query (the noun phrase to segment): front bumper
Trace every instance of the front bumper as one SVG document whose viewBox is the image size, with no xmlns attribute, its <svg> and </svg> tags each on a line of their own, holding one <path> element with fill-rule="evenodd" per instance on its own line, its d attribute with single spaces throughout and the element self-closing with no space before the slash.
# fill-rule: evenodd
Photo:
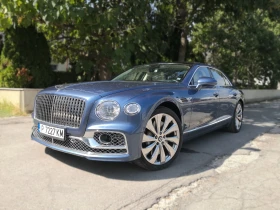
<svg viewBox="0 0 280 210">
<path fill-rule="evenodd" d="M 35 125 L 32 129 L 32 133 L 31 138 L 41 144 L 49 148 L 62 152 L 78 156 L 85 158 L 89 160 L 105 161 L 122 162 L 128 162 L 137 159 L 141 156 L 140 145 L 140 141 L 142 134 L 126 134 L 118 132 L 108 131 L 103 132 L 110 133 L 117 133 L 124 136 L 125 144 L 119 145 L 103 145 L 98 142 L 93 138 L 88 136 L 92 133 L 93 135 L 94 131 L 87 132 L 84 137 L 67 136 L 65 140 L 63 141 L 50 137 L 43 135 L 37 131 L 39 130 Z"/>
</svg>

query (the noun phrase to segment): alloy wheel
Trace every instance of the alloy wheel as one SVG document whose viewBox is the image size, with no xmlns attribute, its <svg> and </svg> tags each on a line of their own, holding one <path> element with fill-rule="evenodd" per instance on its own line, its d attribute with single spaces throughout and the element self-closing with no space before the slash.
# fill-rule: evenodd
<svg viewBox="0 0 280 210">
<path fill-rule="evenodd" d="M 176 152 L 179 146 L 180 140 L 180 130 L 178 125 L 176 121 L 173 117 L 168 114 L 164 113 L 159 113 L 161 114 L 157 114 L 150 118 L 146 126 L 142 142 L 142 153 L 146 160 L 150 163 L 154 165 L 161 165 L 166 163 L 172 159 Z"/>
<path fill-rule="evenodd" d="M 241 128 L 243 116 L 243 112 L 241 104 L 239 103 L 236 108 L 235 119 L 235 125 L 237 130 L 239 130 Z"/>
</svg>

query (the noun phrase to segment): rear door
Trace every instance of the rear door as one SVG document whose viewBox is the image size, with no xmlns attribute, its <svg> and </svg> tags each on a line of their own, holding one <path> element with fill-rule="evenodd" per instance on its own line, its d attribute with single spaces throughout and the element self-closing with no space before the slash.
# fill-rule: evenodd
<svg viewBox="0 0 280 210">
<path fill-rule="evenodd" d="M 236 100 L 236 95 L 235 90 L 230 82 L 227 78 L 222 72 L 218 70 L 213 68 L 209 68 L 215 80 L 216 78 L 217 82 L 217 87 L 219 91 L 219 98 L 220 102 L 218 106 L 217 116 L 218 120 L 220 120 L 222 121 L 227 119 L 231 117 L 233 114 L 235 108 Z"/>
</svg>

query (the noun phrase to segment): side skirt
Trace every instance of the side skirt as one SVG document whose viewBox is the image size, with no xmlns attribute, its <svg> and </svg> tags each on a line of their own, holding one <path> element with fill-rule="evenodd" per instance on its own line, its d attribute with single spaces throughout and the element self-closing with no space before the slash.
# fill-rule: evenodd
<svg viewBox="0 0 280 210">
<path fill-rule="evenodd" d="M 227 125 L 230 121 L 232 117 L 232 116 L 227 115 L 222 117 L 221 117 L 213 121 L 206 125 L 202 126 L 189 130 L 185 131 L 183 134 L 184 140 L 188 141 L 189 140 L 194 138 L 205 134 L 223 127 Z"/>
</svg>

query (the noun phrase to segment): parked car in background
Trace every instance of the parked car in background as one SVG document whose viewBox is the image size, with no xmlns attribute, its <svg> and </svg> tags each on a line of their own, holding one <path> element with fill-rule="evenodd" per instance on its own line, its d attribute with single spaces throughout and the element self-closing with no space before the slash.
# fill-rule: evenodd
<svg viewBox="0 0 280 210">
<path fill-rule="evenodd" d="M 169 166 L 179 154 L 183 141 L 209 132 L 224 127 L 231 132 L 235 133 L 240 131 L 242 124 L 244 104 L 244 97 L 242 92 L 234 87 L 224 73 L 214 67 L 204 64 L 194 63 L 190 64 L 180 63 L 154 63 L 135 67 L 121 74 L 111 81 L 104 81 L 59 85 L 45 89 L 36 96 L 34 107 L 34 125 L 32 133 L 32 139 L 52 149 L 93 160 L 108 161 L 131 161 L 148 170 L 158 170 Z"/>
</svg>

